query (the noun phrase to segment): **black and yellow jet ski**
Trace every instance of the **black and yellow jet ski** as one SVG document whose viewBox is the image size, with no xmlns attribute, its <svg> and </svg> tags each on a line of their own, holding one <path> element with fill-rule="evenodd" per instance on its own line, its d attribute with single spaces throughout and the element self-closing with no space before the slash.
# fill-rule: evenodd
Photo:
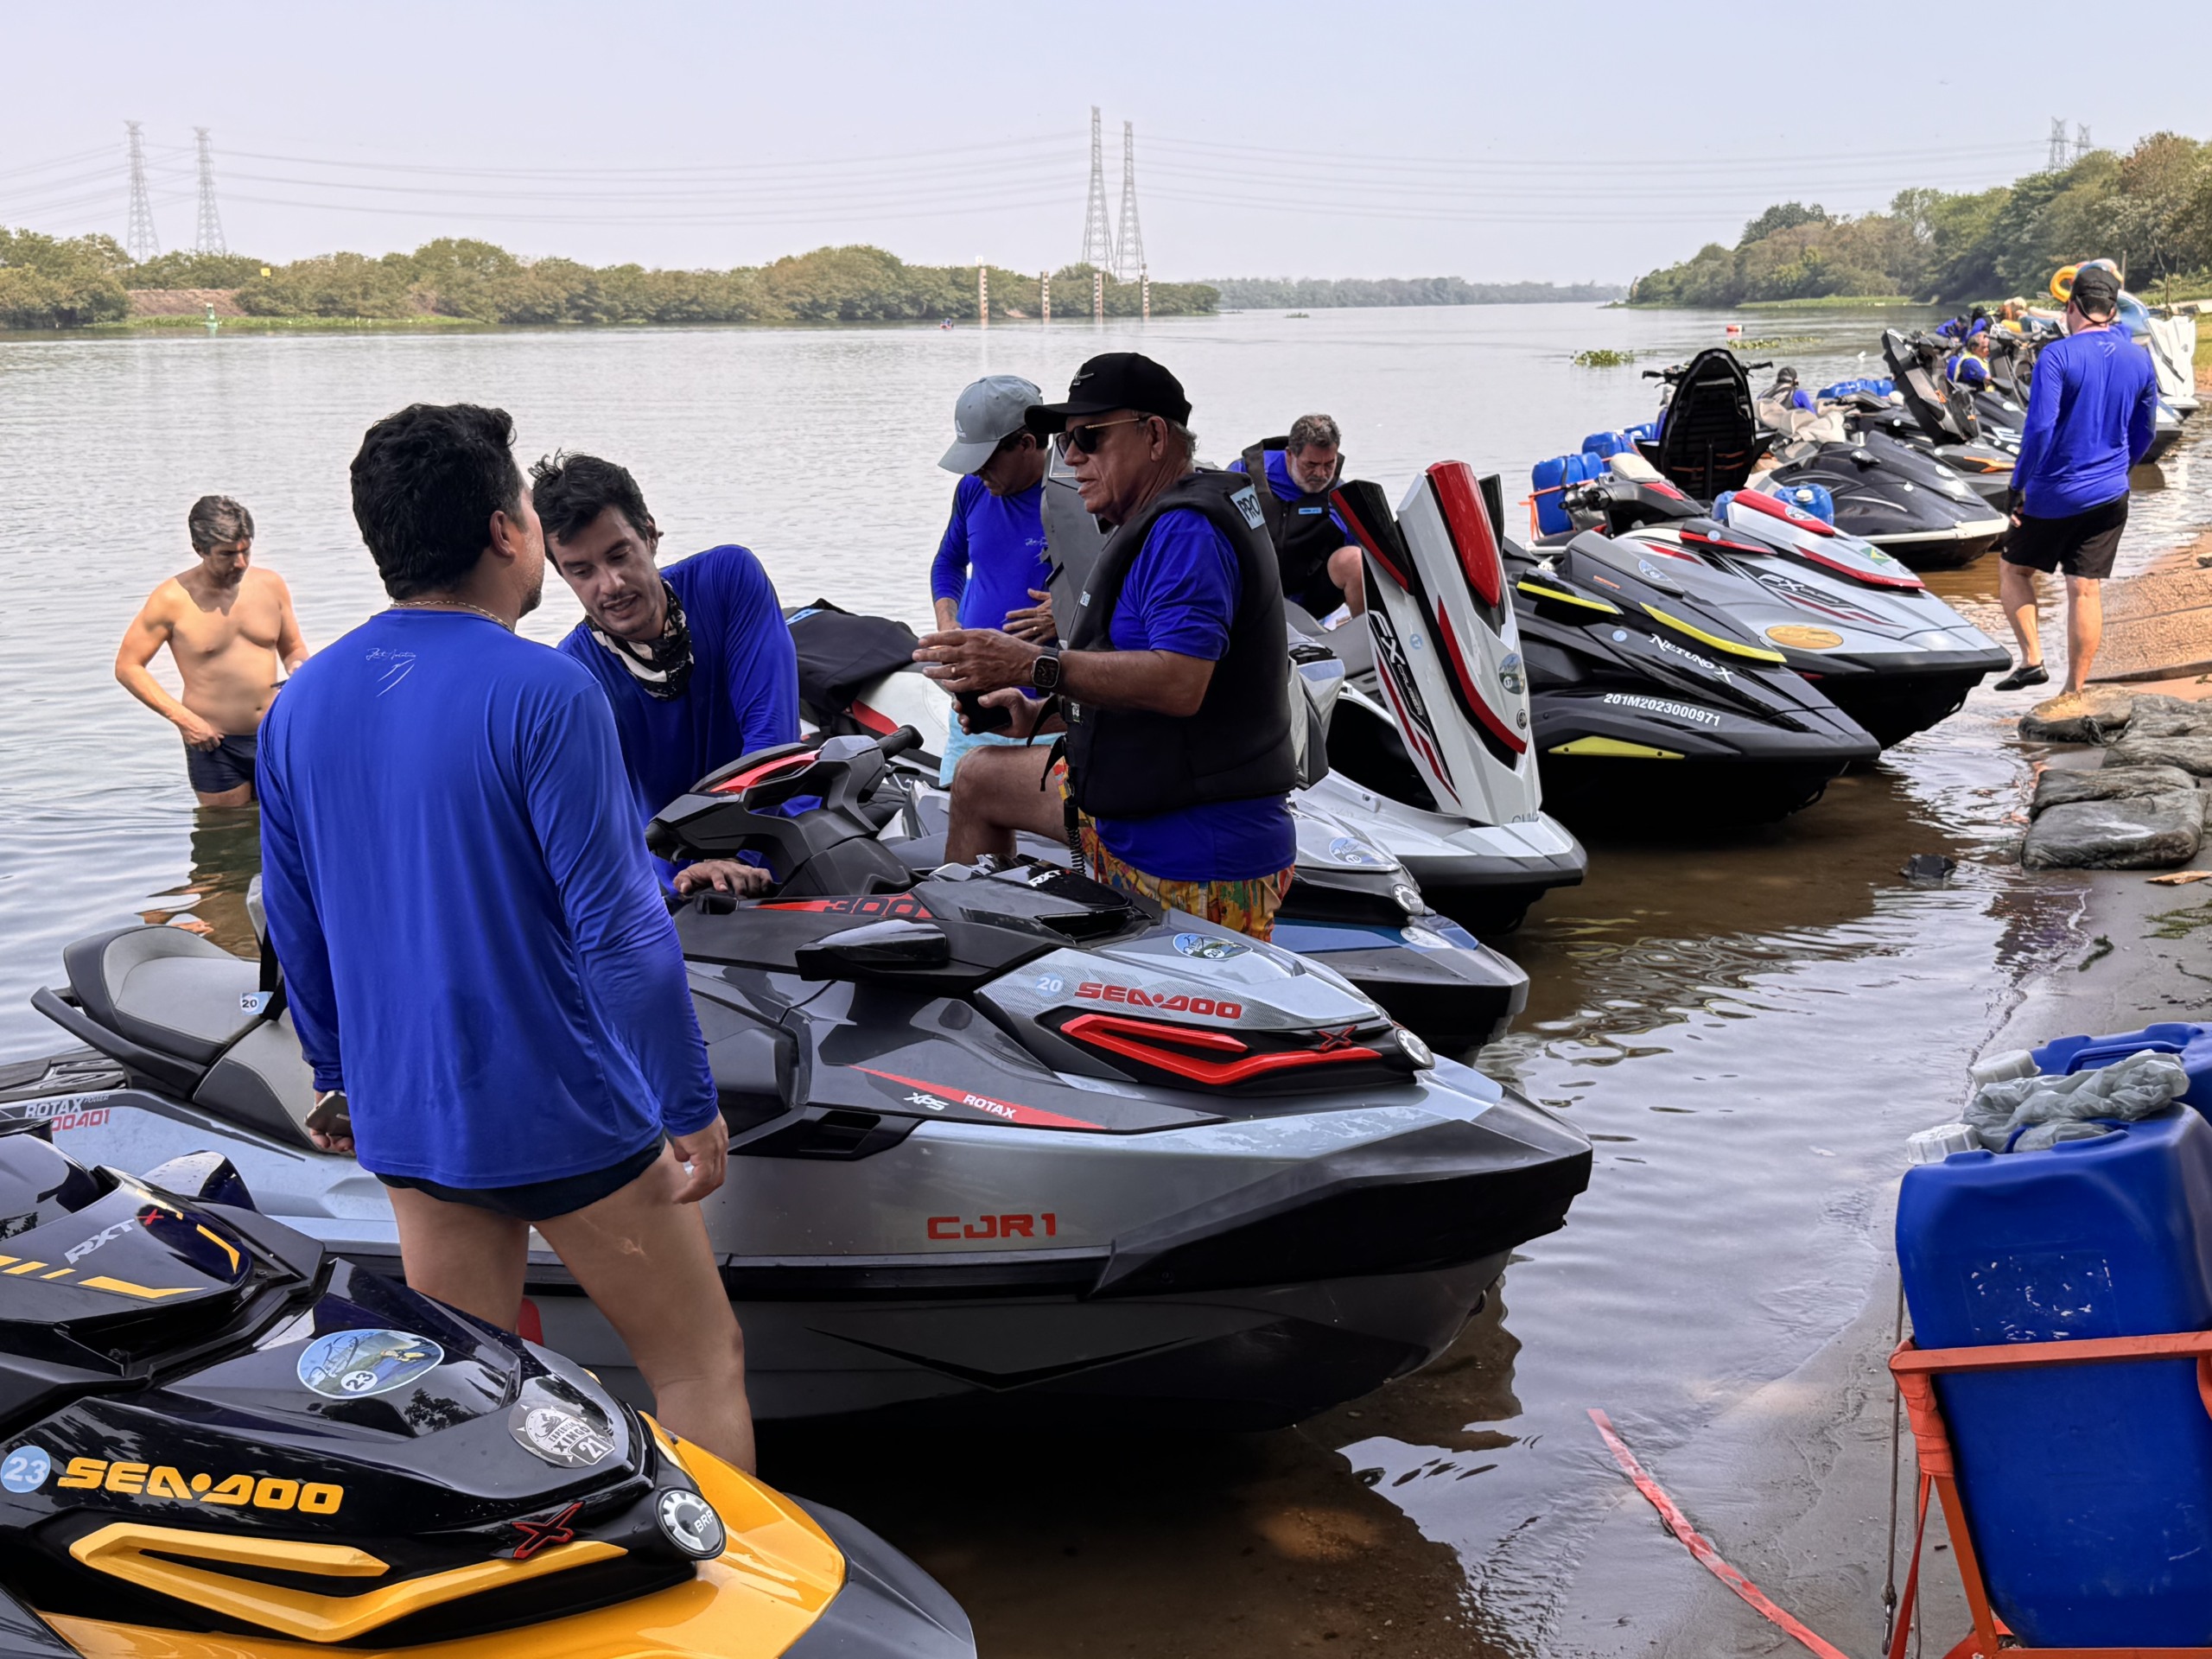
<svg viewBox="0 0 2212 1659">
<path fill-rule="evenodd" d="M 1834 776 L 1878 754 L 1877 741 L 1732 616 L 1691 590 L 1664 556 L 1587 531 L 1539 556 L 1509 542 L 1505 544 L 1546 802 L 1572 823 L 1630 830 L 1766 823 L 1813 803 Z"/>
<path fill-rule="evenodd" d="M 257 1212 L 235 1167 L 214 1153 L 181 1158 L 138 1179 L 81 1165 L 48 1142 L 40 1126 L 0 1133 L 0 1634 L 6 1659 L 292 1659 L 319 1649 L 472 1659 L 973 1659 L 966 1617 L 922 1570 L 847 1516 L 784 1497 L 619 1403 L 583 1368 L 343 1262 Z"/>
</svg>

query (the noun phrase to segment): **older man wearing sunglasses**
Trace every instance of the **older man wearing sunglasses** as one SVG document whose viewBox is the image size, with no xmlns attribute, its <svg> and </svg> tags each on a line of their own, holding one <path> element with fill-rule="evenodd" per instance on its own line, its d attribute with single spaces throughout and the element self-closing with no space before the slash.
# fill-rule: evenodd
<svg viewBox="0 0 2212 1659">
<path fill-rule="evenodd" d="M 1062 649 L 994 629 L 950 629 L 926 636 L 915 654 L 935 679 L 1009 714 L 1015 737 L 1065 727 L 1065 760 L 1049 763 L 1043 750 L 1001 748 L 971 753 L 954 781 L 950 859 L 1012 855 L 1015 831 L 1069 836 L 1100 880 L 1263 939 L 1291 880 L 1296 840 L 1286 799 L 1294 778 L 1281 582 L 1252 481 L 1240 474 L 1196 470 L 1188 401 L 1174 375 L 1141 353 L 1117 353 L 1092 359 L 1076 374 L 1066 401 L 1029 410 L 1028 429 L 1052 437 L 1072 469 L 1086 510 L 1117 527 L 1100 554 Z"/>
</svg>

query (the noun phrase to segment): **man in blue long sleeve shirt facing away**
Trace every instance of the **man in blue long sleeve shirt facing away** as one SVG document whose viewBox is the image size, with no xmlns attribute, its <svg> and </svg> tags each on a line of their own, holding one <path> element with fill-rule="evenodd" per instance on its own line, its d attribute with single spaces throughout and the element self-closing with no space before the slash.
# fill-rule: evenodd
<svg viewBox="0 0 2212 1659">
<path fill-rule="evenodd" d="M 645 856 L 606 695 L 575 663 L 512 632 L 543 594 L 543 536 L 512 454 L 512 423 L 498 409 L 414 405 L 372 426 L 351 467 L 354 514 L 393 604 L 302 667 L 263 726 L 258 771 L 266 915 L 298 1035 L 321 1098 L 310 1127 L 325 1152 L 352 1153 L 388 1187 L 410 1285 L 509 1331 L 520 1313 L 528 1235 L 533 1224 L 627 1344 L 671 1429 L 749 1469 L 753 1457 L 741 1339 L 696 1203 L 721 1184 L 728 1139 L 674 929 Z"/>
<path fill-rule="evenodd" d="M 641 826 L 701 778 L 748 753 L 793 741 L 798 738 L 797 655 L 774 587 L 756 556 L 741 545 L 721 545 L 662 568 L 655 564 L 661 536 L 635 480 L 626 468 L 593 455 L 564 454 L 540 461 L 531 470 L 533 506 L 543 525 L 550 556 L 587 613 L 557 647 L 599 682 L 613 709 L 631 792 Z M 678 893 L 709 885 L 731 892 L 750 892 L 766 881 L 766 872 L 734 861 L 713 860 L 689 865 L 673 874 Z"/>
<path fill-rule="evenodd" d="M 2022 663 L 1995 688 L 2005 691 L 2046 683 L 2037 615 L 2036 573 L 2064 572 L 2069 603 L 2067 694 L 2083 689 L 2101 636 L 2101 580 L 2109 575 L 2127 516 L 2127 471 L 2146 454 L 2154 435 L 2157 404 L 2155 371 L 2148 353 L 2114 324 L 2120 294 L 2118 277 L 2102 265 L 2083 265 L 2075 277 L 2065 312 L 2068 336 L 2042 347 L 2036 359 L 2020 451 L 2014 466 L 2014 524 L 2000 556 L 2000 600 L 2020 645 Z"/>
<path fill-rule="evenodd" d="M 931 593 L 938 628 L 999 629 L 1023 639 L 1049 643 L 1056 632 L 1045 586 L 1050 573 L 1042 522 L 1043 485 L 1048 458 L 1042 442 L 1023 425 L 1026 411 L 1045 401 L 1038 386 L 1017 375 L 986 376 L 963 390 L 955 406 L 955 440 L 938 464 L 960 477 L 947 525 L 931 568 Z M 938 780 L 949 787 L 963 757 L 975 748 L 1016 742 L 995 733 L 963 731 L 956 718 L 950 722 Z"/>
</svg>

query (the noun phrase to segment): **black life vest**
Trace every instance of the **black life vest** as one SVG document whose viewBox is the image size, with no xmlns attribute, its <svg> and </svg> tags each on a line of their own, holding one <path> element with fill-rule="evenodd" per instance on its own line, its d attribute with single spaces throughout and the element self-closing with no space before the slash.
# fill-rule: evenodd
<svg viewBox="0 0 2212 1659">
<path fill-rule="evenodd" d="M 1243 450 L 1243 458 L 1249 475 L 1254 478 L 1266 528 L 1276 552 L 1283 594 L 1296 601 L 1325 576 L 1329 557 L 1349 541 L 1330 514 L 1330 491 L 1301 494 L 1289 502 L 1280 499 L 1267 477 L 1265 461 L 1268 452 L 1287 452 L 1287 437 L 1267 439 Z"/>
<path fill-rule="evenodd" d="M 1238 562 L 1239 596 L 1224 656 L 1217 662 L 1199 709 L 1191 717 L 1066 703 L 1070 787 L 1076 805 L 1095 817 L 1111 820 L 1153 817 L 1200 804 L 1285 795 L 1296 783 L 1296 765 L 1291 734 L 1282 594 L 1252 480 L 1233 473 L 1205 470 L 1183 477 L 1113 533 L 1094 564 L 1067 638 L 1071 651 L 1111 651 L 1111 622 L 1128 572 L 1160 517 L 1179 508 L 1198 512 L 1225 536 Z"/>
</svg>

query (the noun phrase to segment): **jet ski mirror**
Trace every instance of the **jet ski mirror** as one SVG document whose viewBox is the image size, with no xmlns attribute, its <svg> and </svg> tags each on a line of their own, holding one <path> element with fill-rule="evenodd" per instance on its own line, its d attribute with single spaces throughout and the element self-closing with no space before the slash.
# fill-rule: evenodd
<svg viewBox="0 0 2212 1659">
<path fill-rule="evenodd" d="M 918 971 L 948 968 L 952 961 L 951 945 L 943 929 L 934 924 L 905 919 L 889 919 L 844 930 L 817 944 L 798 949 L 793 958 L 800 977 L 809 980 L 831 980 L 870 977 L 887 972 Z"/>
</svg>

